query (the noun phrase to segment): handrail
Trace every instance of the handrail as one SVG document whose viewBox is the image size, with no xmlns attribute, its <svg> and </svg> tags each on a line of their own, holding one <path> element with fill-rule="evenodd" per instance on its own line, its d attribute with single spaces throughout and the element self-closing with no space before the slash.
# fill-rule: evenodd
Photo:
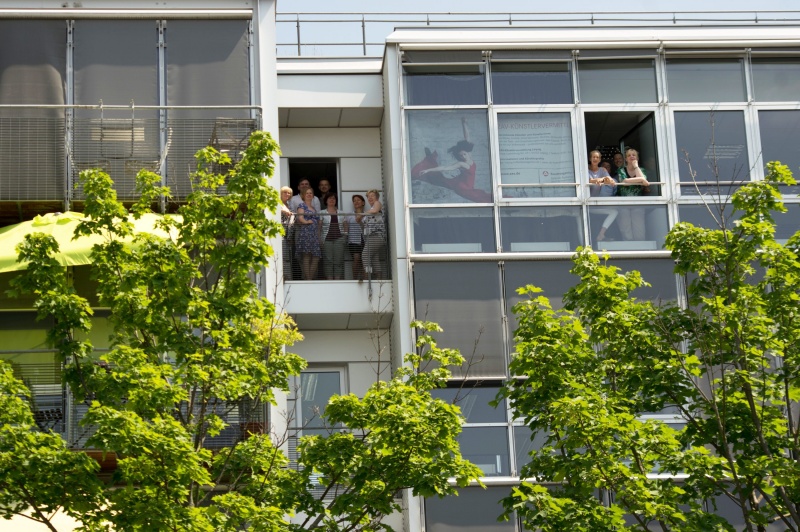
<svg viewBox="0 0 800 532">
<path fill-rule="evenodd" d="M 777 25 L 800 24 L 800 10 L 734 10 L 730 11 L 654 11 L 633 13 L 628 11 L 578 12 L 513 11 L 497 12 L 465 11 L 461 12 L 443 11 L 422 12 L 418 11 L 328 12 L 276 12 L 276 26 L 278 30 L 278 55 L 282 57 L 327 56 L 338 55 L 324 52 L 358 47 L 358 52 L 343 55 L 351 57 L 382 57 L 385 43 L 367 39 L 368 29 L 381 25 L 392 24 L 393 28 L 409 25 L 413 27 L 531 27 L 614 27 L 622 23 L 645 24 L 653 26 L 700 26 L 738 24 Z M 304 38 L 302 29 L 312 24 L 314 37 Z M 358 24 L 361 31 L 354 31 L 344 25 Z M 332 40 L 330 36 L 343 36 L 341 41 Z M 312 40 L 317 36 L 324 36 L 324 41 Z M 292 24 L 291 31 L 282 29 L 288 24 Z M 319 25 L 326 25 L 322 31 Z"/>
</svg>

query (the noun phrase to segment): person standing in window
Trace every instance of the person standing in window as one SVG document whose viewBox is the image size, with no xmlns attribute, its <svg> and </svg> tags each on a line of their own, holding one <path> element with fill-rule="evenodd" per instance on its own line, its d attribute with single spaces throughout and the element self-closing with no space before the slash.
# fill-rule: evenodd
<svg viewBox="0 0 800 532">
<path fill-rule="evenodd" d="M 293 212 L 297 212 L 297 209 L 303 204 L 304 200 L 303 194 L 306 189 L 310 188 L 310 181 L 307 179 L 302 179 L 297 186 L 299 191 L 297 195 L 293 196 L 289 204 L 290 208 Z M 315 196 L 313 199 L 312 205 L 316 211 L 320 211 L 320 204 L 319 199 Z"/>
<path fill-rule="evenodd" d="M 492 197 L 488 192 L 475 188 L 476 164 L 473 160 L 471 155 L 474 145 L 469 139 L 470 138 L 466 118 L 462 118 L 462 127 L 464 138 L 447 150 L 456 161 L 449 165 L 439 165 L 437 152 L 425 148 L 426 157 L 411 169 L 411 179 L 424 181 L 437 186 L 447 188 L 464 198 L 477 203 L 492 203 Z M 457 175 L 447 175 L 445 173 L 458 171 Z"/>
<path fill-rule="evenodd" d="M 298 208 L 296 222 L 299 226 L 296 245 L 296 250 L 300 257 L 303 280 L 312 280 L 316 278 L 321 252 L 320 238 L 321 234 L 321 225 L 319 215 L 313 204 L 315 198 L 313 189 L 309 187 L 302 192 L 303 202 Z"/>
<path fill-rule="evenodd" d="M 613 161 L 614 165 L 613 172 L 608 172 L 614 177 L 616 177 L 620 170 L 624 165 L 625 163 L 623 155 L 619 152 L 615 152 L 613 155 Z"/>
<path fill-rule="evenodd" d="M 362 215 L 356 217 L 362 219 L 365 227 L 364 233 L 365 237 L 364 260 L 364 272 L 372 279 L 382 279 L 381 259 L 385 251 L 386 243 L 386 233 L 382 209 L 382 205 L 379 200 L 380 192 L 374 189 L 367 192 L 367 198 L 370 208 Z"/>
<path fill-rule="evenodd" d="M 598 150 L 594 150 L 589 153 L 589 160 L 588 175 L 592 196 L 609 197 L 616 195 L 616 183 L 606 170 L 599 166 L 602 156 Z M 592 207 L 591 212 L 607 215 L 603 223 L 596 239 L 599 242 L 606 239 L 606 232 L 618 215 L 618 209 L 607 207 Z"/>
<path fill-rule="evenodd" d="M 336 193 L 328 192 L 323 198 L 323 202 L 326 206 L 322 216 L 322 234 L 323 256 L 323 266 L 325 278 L 329 280 L 340 280 L 344 278 L 344 252 L 346 243 L 343 224 L 340 220 L 337 205 L 338 199 Z"/>
<path fill-rule="evenodd" d="M 292 197 L 292 188 L 285 186 L 280 189 L 281 197 L 281 220 L 284 230 L 284 237 L 282 241 L 282 250 L 283 274 L 285 280 L 292 280 L 292 263 L 294 247 L 294 227 L 295 215 L 289 206 L 290 201 Z"/>
<path fill-rule="evenodd" d="M 364 246 L 362 221 L 359 215 L 364 212 L 365 200 L 360 194 L 354 194 L 352 198 L 354 213 L 346 218 L 345 223 L 345 231 L 348 236 L 348 247 L 353 259 L 352 266 L 353 278 L 359 281 L 363 281 L 364 277 L 363 267 L 361 258 Z"/>
<path fill-rule="evenodd" d="M 616 177 L 618 182 L 618 196 L 640 196 L 649 186 L 645 170 L 639 167 L 638 161 L 639 157 L 637 150 L 628 147 L 625 151 L 625 163 L 619 170 Z M 646 232 L 644 212 L 644 208 L 638 207 L 624 209 L 619 221 L 619 227 L 624 239 L 640 241 L 646 239 Z"/>
<path fill-rule="evenodd" d="M 318 184 L 319 197 L 321 202 L 321 207 L 323 208 L 325 207 L 325 203 L 324 199 L 326 195 L 330 192 L 332 192 L 330 182 L 326 179 L 321 179 Z"/>
</svg>

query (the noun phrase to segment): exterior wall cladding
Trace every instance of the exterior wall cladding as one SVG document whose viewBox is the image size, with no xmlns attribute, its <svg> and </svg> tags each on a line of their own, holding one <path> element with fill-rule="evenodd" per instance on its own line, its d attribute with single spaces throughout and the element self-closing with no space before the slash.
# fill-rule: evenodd
<svg viewBox="0 0 800 532">
<path fill-rule="evenodd" d="M 339 195 L 339 210 L 353 212 L 352 196 L 379 189 L 388 236 L 369 273 L 347 247 L 342 255 L 327 247 L 317 274 L 308 279 L 289 246 L 276 245 L 284 275 L 265 274 L 264 283 L 279 282 L 278 302 L 294 315 L 307 340 L 296 350 L 310 361 L 308 374 L 317 380 L 321 403 L 334 392 L 362 393 L 377 375 L 385 375 L 414 344 L 408 325 L 417 317 L 440 323 L 439 345 L 458 348 L 472 362 L 454 373 L 453 388 L 440 392 L 448 399 L 463 385 L 471 389 L 461 443 L 463 454 L 483 469 L 488 489 L 465 488 L 458 497 L 423 501 L 405 495 L 405 512 L 391 521 L 396 528 L 416 532 L 517 530 L 518 522 L 496 522 L 500 504 L 536 442 L 508 408 L 487 406 L 505 378 L 513 345 L 515 288 L 530 283 L 542 285 L 556 308 L 572 282 L 569 257 L 577 246 L 606 250 L 612 263 L 625 270 L 637 268 L 652 285 L 636 294 L 640 298 L 682 301 L 682 287 L 663 244 L 666 233 L 679 220 L 712 224 L 703 204 L 745 181 L 763 179 L 765 162 L 775 160 L 800 168 L 796 139 L 800 124 L 800 12 L 787 24 L 728 23 L 709 27 L 656 24 L 623 31 L 609 26 L 557 27 L 412 27 L 386 35 L 382 58 L 277 57 L 272 0 L 240 7 L 212 5 L 200 17 L 177 1 L 170 12 L 128 13 L 113 9 L 97 14 L 75 9 L 57 17 L 59 5 L 20 16 L 18 7 L 0 2 L 0 220 L 4 226 L 46 212 L 80 206 L 81 195 L 71 185 L 81 168 L 102 165 L 116 178 L 120 195 L 130 194 L 130 169 L 148 166 L 162 173 L 180 201 L 187 191 L 190 154 L 209 142 L 234 152 L 254 127 L 277 131 L 284 154 L 275 184 L 297 186 L 305 178 L 316 190 L 325 179 Z M 81 414 L 65 400 L 54 355 L 43 349 L 44 331 L 24 301 L 0 299 L 2 357 L 12 361 L 37 394 L 42 423 L 80 444 L 76 423 Z M 651 185 L 648 189 L 620 186 L 613 196 L 588 185 L 588 151 L 598 149 L 615 174 L 614 154 L 634 146 Z M 788 238 L 800 223 L 800 198 L 794 189 L 784 191 L 788 212 L 778 217 L 778 238 Z M 718 174 L 710 170 L 712 148 L 717 152 Z M 99 311 L 96 330 L 106 322 Z M 307 398 L 287 397 L 285 405 Z M 659 415 L 679 425 L 681 418 Z"/>
</svg>

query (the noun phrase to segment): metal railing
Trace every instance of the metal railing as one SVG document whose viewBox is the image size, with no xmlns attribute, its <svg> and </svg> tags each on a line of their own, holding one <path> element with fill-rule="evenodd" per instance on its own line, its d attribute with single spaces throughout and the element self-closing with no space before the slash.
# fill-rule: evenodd
<svg viewBox="0 0 800 532">
<path fill-rule="evenodd" d="M 279 57 L 328 56 L 345 56 L 382 57 L 386 38 L 396 27 L 448 27 L 452 28 L 497 27 L 618 27 L 624 24 L 655 26 L 718 26 L 734 24 L 785 25 L 800 23 L 800 11 L 658 11 L 633 13 L 629 11 L 583 12 L 371 12 L 364 13 L 344 12 L 339 13 L 311 12 L 280 12 L 276 14 L 277 52 Z"/>
<path fill-rule="evenodd" d="M 331 215 L 324 210 L 309 219 L 314 220 L 314 224 L 303 224 L 297 215 L 283 221 L 285 235 L 282 241 L 284 281 L 354 280 L 367 282 L 391 279 L 387 237 L 386 216 L 382 215 L 380 221 L 371 215 L 363 215 L 361 223 L 353 221 L 356 213 L 350 212 L 340 212 L 336 223 L 331 224 Z"/>
</svg>

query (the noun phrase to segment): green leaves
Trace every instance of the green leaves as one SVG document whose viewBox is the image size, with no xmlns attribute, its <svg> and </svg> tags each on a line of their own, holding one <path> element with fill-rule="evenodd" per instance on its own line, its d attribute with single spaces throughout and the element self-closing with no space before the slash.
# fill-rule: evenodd
<svg viewBox="0 0 800 532">
<path fill-rule="evenodd" d="M 730 530 L 730 526 L 713 513 L 713 499 L 724 496 L 738 504 L 742 519 L 755 527 L 777 522 L 788 528 L 800 526 L 797 506 L 800 502 L 798 392 L 800 263 L 795 252 L 798 234 L 785 246 L 775 242 L 771 211 L 784 211 L 775 183 L 795 183 L 785 166 L 770 162 L 767 180 L 745 185 L 734 194 L 733 205 L 743 212 L 734 229 L 706 229 L 679 222 L 666 238 L 666 247 L 672 251 L 677 273 L 687 278 L 688 308 L 631 299 L 630 292 L 645 283 L 635 271 L 622 275 L 586 248 L 575 253 L 573 271 L 581 280 L 565 297 L 565 310 L 556 313 L 533 286 L 522 290 L 531 297 L 514 307 L 520 322 L 510 372 L 523 378 L 510 381 L 501 393 L 534 433 L 546 435 L 546 445 L 533 453 L 521 475 L 557 484 L 550 488 L 524 482 L 505 502 L 506 510 L 519 513 L 527 527 L 545 530 L 610 530 L 626 527 L 674 530 Z M 679 416 L 674 428 L 649 415 L 670 412 Z M 613 494 L 609 504 L 602 504 L 596 490 Z"/>
</svg>

